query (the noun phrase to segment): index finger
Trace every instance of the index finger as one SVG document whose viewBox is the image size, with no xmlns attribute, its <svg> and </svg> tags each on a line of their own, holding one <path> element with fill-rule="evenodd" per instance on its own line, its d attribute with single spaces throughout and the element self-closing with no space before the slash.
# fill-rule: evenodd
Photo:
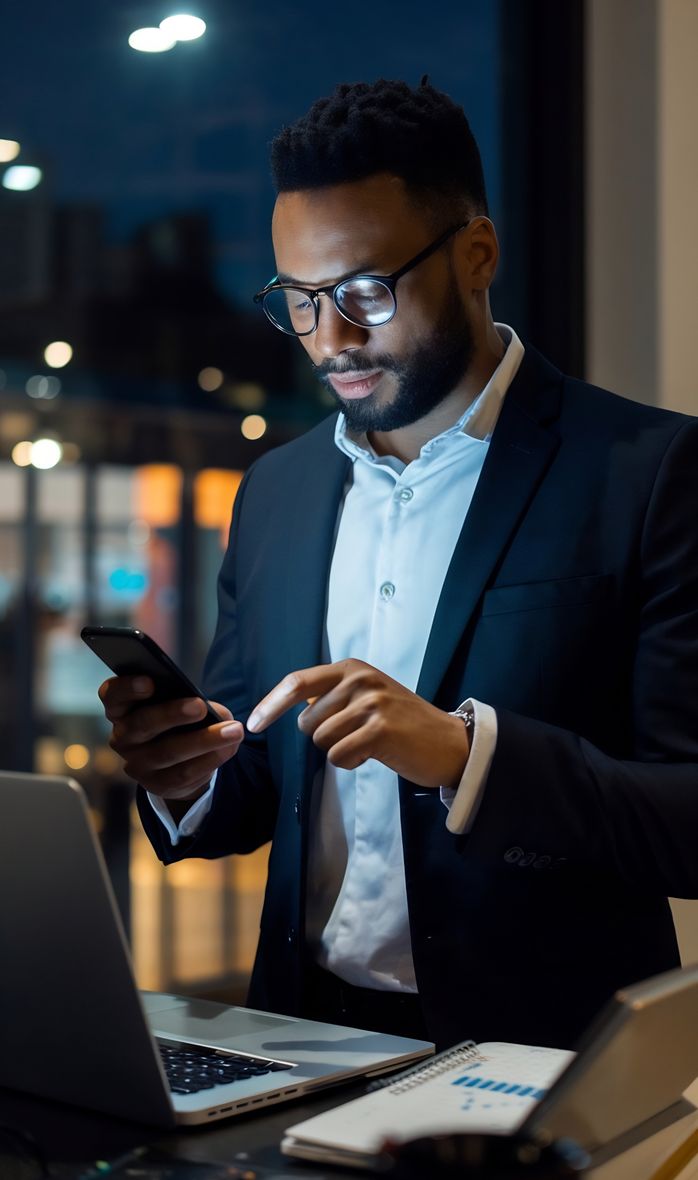
<svg viewBox="0 0 698 1180">
<path fill-rule="evenodd" d="M 253 733 L 261 732 L 293 706 L 321 695 L 335 687 L 343 678 L 343 669 L 337 664 L 315 666 L 290 673 L 285 677 L 257 704 L 250 714 L 246 726 L 247 730 Z"/>
<path fill-rule="evenodd" d="M 143 676 L 116 676 L 108 679 L 101 684 L 98 690 L 98 695 L 104 706 L 106 714 L 109 720 L 114 720 L 125 715 L 130 711 L 134 704 L 148 699 L 154 691 L 154 683 L 151 678 Z"/>
</svg>

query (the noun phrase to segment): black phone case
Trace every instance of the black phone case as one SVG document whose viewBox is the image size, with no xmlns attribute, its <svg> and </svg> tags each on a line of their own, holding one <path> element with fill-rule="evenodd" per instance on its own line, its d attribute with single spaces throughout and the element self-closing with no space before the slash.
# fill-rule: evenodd
<svg viewBox="0 0 698 1180">
<path fill-rule="evenodd" d="M 153 680 L 155 687 L 153 695 L 146 700 L 151 703 L 193 697 L 207 701 L 204 695 L 149 635 L 137 629 L 113 627 L 85 626 L 81 632 L 81 638 L 100 659 L 118 676 L 147 676 Z M 206 727 L 222 720 L 207 703 L 207 716 L 200 720 L 174 727 L 173 731 L 189 731 Z"/>
</svg>

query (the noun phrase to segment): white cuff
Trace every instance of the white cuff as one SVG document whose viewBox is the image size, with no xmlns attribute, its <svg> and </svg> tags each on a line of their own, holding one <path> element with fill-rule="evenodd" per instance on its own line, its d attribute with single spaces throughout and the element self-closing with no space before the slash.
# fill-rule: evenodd
<svg viewBox="0 0 698 1180">
<path fill-rule="evenodd" d="M 454 834 L 465 834 L 472 827 L 484 790 L 497 743 L 497 714 L 491 706 L 470 698 L 458 707 L 473 709 L 475 723 L 472 743 L 466 766 L 457 789 L 440 787 L 441 800 L 449 812 L 446 822 L 447 829 Z"/>
<path fill-rule="evenodd" d="M 147 792 L 148 798 L 156 814 L 169 834 L 172 845 L 176 846 L 181 838 L 191 836 L 196 833 L 210 810 L 212 803 L 212 798 L 217 776 L 217 770 L 212 777 L 210 784 L 206 792 L 195 800 L 177 826 L 165 800 L 158 796 Z"/>
</svg>

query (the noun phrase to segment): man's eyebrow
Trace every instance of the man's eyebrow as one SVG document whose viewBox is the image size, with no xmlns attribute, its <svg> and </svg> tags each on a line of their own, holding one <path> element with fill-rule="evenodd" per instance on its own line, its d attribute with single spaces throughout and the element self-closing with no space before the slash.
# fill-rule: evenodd
<svg viewBox="0 0 698 1180">
<path fill-rule="evenodd" d="M 353 268 L 330 283 L 321 285 L 322 287 L 327 286 L 334 286 L 350 278 L 365 274 L 375 274 L 374 263 L 369 261 L 364 264 Z M 294 277 L 284 272 L 278 272 L 275 281 L 279 283 L 298 287 L 303 289 L 310 290 L 320 289 L 312 284 Z"/>
</svg>

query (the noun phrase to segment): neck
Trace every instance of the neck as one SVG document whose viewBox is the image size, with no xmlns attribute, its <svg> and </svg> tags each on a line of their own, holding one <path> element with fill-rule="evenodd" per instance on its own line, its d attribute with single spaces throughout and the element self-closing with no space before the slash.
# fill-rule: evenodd
<svg viewBox="0 0 698 1180">
<path fill-rule="evenodd" d="M 504 344 L 492 321 L 482 343 L 477 349 L 472 361 L 461 382 L 432 410 L 414 423 L 396 430 L 384 432 L 375 431 L 368 434 L 369 441 L 377 454 L 395 456 L 406 464 L 416 459 L 425 444 L 456 423 L 482 391 L 498 366 L 505 352 Z"/>
</svg>

